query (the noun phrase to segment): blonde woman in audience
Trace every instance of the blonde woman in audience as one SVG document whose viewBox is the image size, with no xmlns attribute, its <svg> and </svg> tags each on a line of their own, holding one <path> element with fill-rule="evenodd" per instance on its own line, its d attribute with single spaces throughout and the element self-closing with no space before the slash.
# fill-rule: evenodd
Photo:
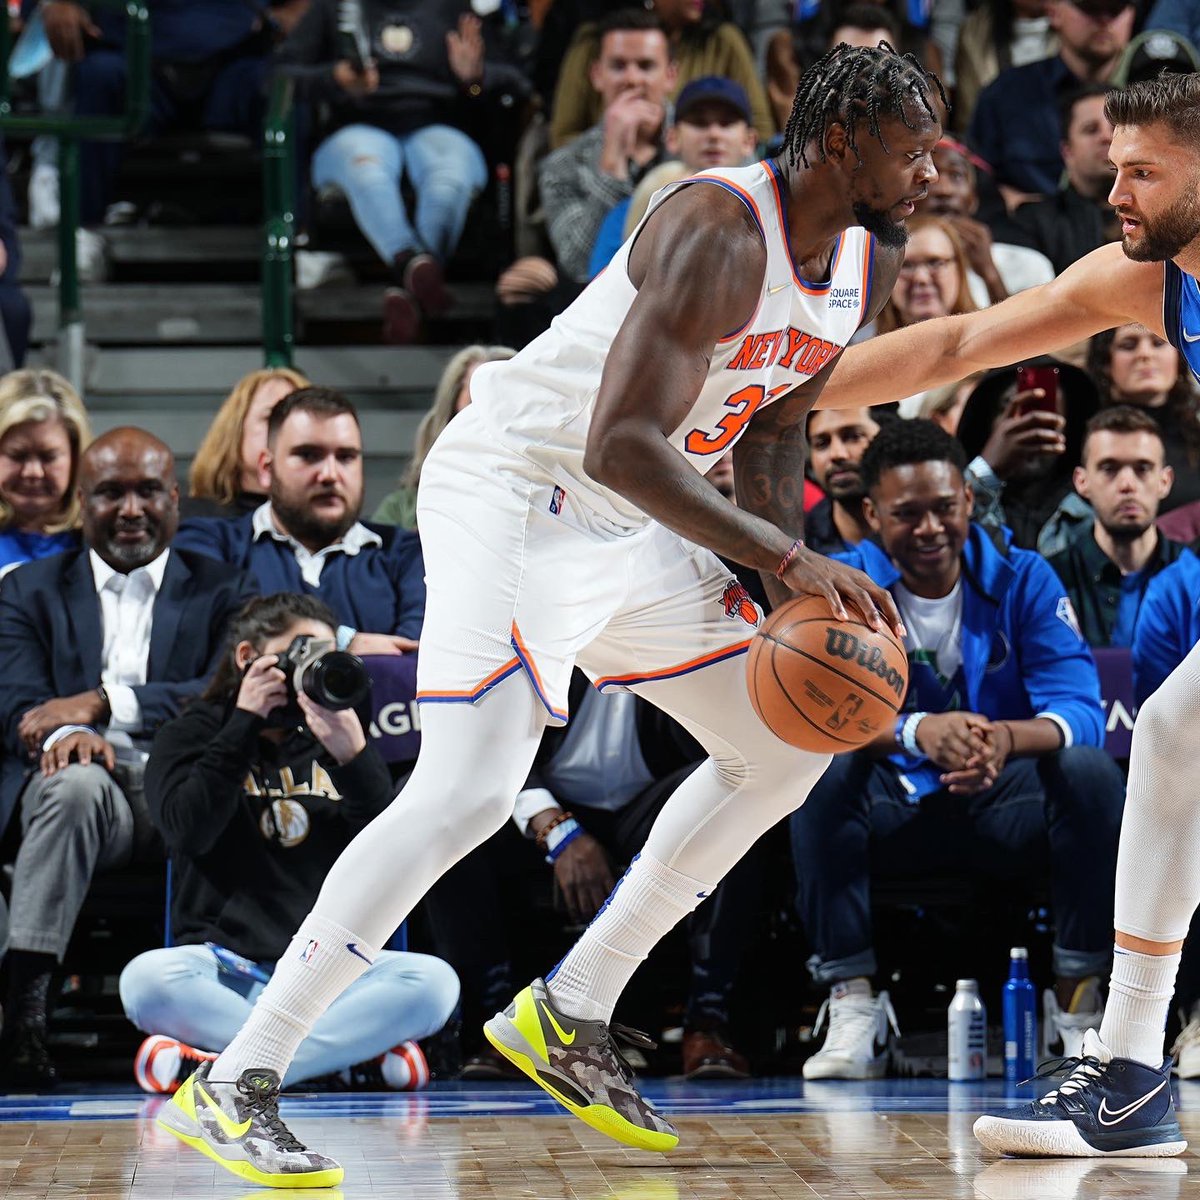
<svg viewBox="0 0 1200 1200">
<path fill-rule="evenodd" d="M 959 421 L 967 400 L 974 388 L 988 372 L 980 371 L 967 376 L 961 381 L 930 390 L 924 394 L 918 416 L 929 419 L 952 436 L 956 435 Z"/>
<path fill-rule="evenodd" d="M 67 380 L 51 370 L 16 370 L 0 378 L 0 574 L 24 562 L 54 554 L 78 545 L 80 513 L 76 490 L 79 457 L 92 438 L 82 399 Z"/>
<path fill-rule="evenodd" d="M 514 356 L 515 350 L 502 346 L 487 346 L 475 344 L 463 348 L 450 359 L 440 378 L 431 404 L 416 431 L 412 458 L 400 482 L 400 487 L 383 499 L 373 515 L 373 521 L 396 525 L 405 529 L 416 529 L 416 502 L 417 490 L 424 461 L 437 438 L 455 416 L 471 403 L 470 382 L 474 370 L 483 363 L 507 360 Z"/>
<path fill-rule="evenodd" d="M 290 368 L 277 367 L 260 369 L 249 373 L 237 382 L 218 411 L 194 458 L 189 474 L 189 495 L 181 503 L 181 516 L 186 517 L 238 517 L 258 507 L 267 498 L 260 492 L 257 473 L 259 454 L 266 447 L 267 423 L 272 408 L 285 396 L 298 389 L 310 386 L 310 382 L 303 374 Z"/>
<path fill-rule="evenodd" d="M 910 234 L 898 279 L 891 296 L 876 319 L 874 333 L 885 333 L 936 317 L 978 311 L 969 288 L 969 269 L 965 250 L 956 230 L 948 220 L 933 216 L 911 218 L 908 223 Z M 902 417 L 913 417 L 919 414 L 925 393 L 900 401 L 899 412 Z"/>
</svg>

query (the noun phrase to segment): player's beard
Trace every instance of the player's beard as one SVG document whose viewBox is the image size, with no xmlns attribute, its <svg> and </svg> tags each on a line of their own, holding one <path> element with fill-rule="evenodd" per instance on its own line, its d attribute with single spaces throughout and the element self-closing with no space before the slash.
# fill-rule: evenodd
<svg viewBox="0 0 1200 1200">
<path fill-rule="evenodd" d="M 1152 219 L 1141 217 L 1141 239 L 1132 245 L 1128 237 L 1123 237 L 1122 246 L 1127 258 L 1142 262 L 1161 262 L 1174 258 L 1200 237 L 1200 197 L 1197 193 L 1197 185 L 1200 181 L 1194 181 L 1186 188 L 1177 201 L 1162 213 Z"/>
<path fill-rule="evenodd" d="M 893 248 L 904 248 L 908 239 L 908 231 L 904 224 L 893 221 L 888 214 L 889 210 L 874 209 L 860 200 L 853 205 L 853 212 L 857 221 L 862 227 L 875 236 L 881 245 Z"/>
</svg>

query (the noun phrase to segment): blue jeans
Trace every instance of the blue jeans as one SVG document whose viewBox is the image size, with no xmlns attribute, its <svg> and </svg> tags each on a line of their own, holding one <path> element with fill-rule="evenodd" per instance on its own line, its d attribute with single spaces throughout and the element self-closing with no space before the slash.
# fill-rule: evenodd
<svg viewBox="0 0 1200 1200">
<path fill-rule="evenodd" d="M 871 878 L 904 879 L 951 873 L 1008 883 L 1049 878 L 1056 926 L 1053 969 L 1061 979 L 1107 974 L 1111 964 L 1113 904 L 1118 837 L 1124 798 L 1124 778 L 1109 756 L 1099 748 L 1076 746 L 1039 758 L 1010 760 L 991 789 L 967 798 L 937 790 L 913 804 L 893 764 L 862 751 L 837 757 L 790 821 L 797 884 L 797 909 L 815 953 L 807 965 L 819 985 L 876 973 L 870 910 Z"/>
<path fill-rule="evenodd" d="M 331 1004 L 301 1044 L 284 1081 L 290 1083 L 325 1075 L 376 1057 L 404 1041 L 423 1038 L 440 1030 L 457 1006 L 460 985 L 454 971 L 440 959 L 422 954 L 382 951 L 369 969 Z M 196 1048 L 214 1052 L 224 1050 L 242 1026 L 264 984 L 221 970 L 212 951 L 201 944 L 145 951 L 125 966 L 118 985 L 126 1017 L 142 1031 L 170 1036 Z"/>
<path fill-rule="evenodd" d="M 430 125 L 400 137 L 366 124 L 347 125 L 323 140 L 312 159 L 312 182 L 318 190 L 335 184 L 345 194 L 358 227 L 384 262 L 390 265 L 399 253 L 426 250 L 445 263 L 458 245 L 472 200 L 486 185 L 487 169 L 482 151 L 464 132 L 446 125 Z M 411 222 L 400 191 L 401 175 L 406 174 L 416 195 L 415 213 Z"/>
</svg>

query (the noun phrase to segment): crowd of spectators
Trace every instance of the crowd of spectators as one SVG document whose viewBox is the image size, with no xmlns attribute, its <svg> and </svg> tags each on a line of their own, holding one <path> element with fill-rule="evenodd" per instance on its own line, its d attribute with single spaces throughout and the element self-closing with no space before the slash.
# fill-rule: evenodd
<svg viewBox="0 0 1200 1200">
<path fill-rule="evenodd" d="M 380 301 L 384 339 L 412 343 L 454 306 L 465 232 L 517 198 L 515 252 L 496 274 L 495 345 L 469 345 L 452 356 L 420 425 L 407 470 L 364 520 L 363 429 L 349 399 L 289 368 L 257 370 L 236 383 L 213 417 L 181 494 L 171 449 L 142 429 L 117 428 L 94 440 L 84 401 L 52 370 L 19 369 L 29 332 L 14 274 L 19 253 L 0 189 L 0 312 L 10 351 L 0 383 L 0 887 L 5 903 L 0 1080 L 15 1087 L 53 1083 L 53 988 L 94 875 L 171 858 L 173 943 L 114 966 L 128 1019 L 146 1034 L 134 1072 L 147 1091 L 171 1091 L 194 1063 L 228 1043 L 341 847 L 385 805 L 414 757 L 419 725 L 410 693 L 426 598 L 415 495 L 429 447 L 470 400 L 471 372 L 532 340 L 608 263 L 663 186 L 773 152 L 800 72 L 837 43 L 897 43 L 943 73 L 952 102 L 929 196 L 914 219 L 895 291 L 866 336 L 992 305 L 1051 278 L 1119 234 L 1110 209 L 1106 88 L 1199 62 L 1195 5 L 1162 0 L 1148 13 L 1131 0 L 937 0 L 929 6 L 805 0 L 774 18 L 711 0 L 480 5 L 431 0 L 287 0 L 263 9 L 231 0 L 153 5 L 153 127 L 257 131 L 270 78 L 291 77 L 301 109 L 306 185 L 340 192 L 389 279 Z M 803 1071 L 812 1079 L 882 1075 L 898 1017 L 883 983 L 872 920 L 873 886 L 954 871 L 1048 894 L 1054 946 L 1044 997 L 1045 1049 L 1071 1053 L 1102 1013 L 1124 765 L 1104 748 L 1118 701 L 1131 714 L 1200 637 L 1200 392 L 1178 351 L 1147 328 L 1127 325 L 1048 357 L 910 397 L 891 408 L 813 413 L 808 420 L 808 543 L 858 565 L 895 594 L 908 627 L 912 680 L 896 736 L 837 760 L 779 838 L 754 850 L 688 923 L 670 999 L 687 1076 L 744 1077 L 755 1065 L 736 1041 L 750 930 L 772 919 L 768 892 L 781 864 L 828 1034 Z M 513 929 L 553 897 L 549 953 L 598 910 L 670 791 L 701 757 L 686 732 L 633 696 L 600 697 L 576 677 L 568 726 L 549 731 L 512 822 L 435 885 L 421 914 L 428 955 L 392 949 L 329 1012 L 297 1056 L 291 1080 L 337 1087 L 418 1087 L 429 1075 L 417 1040 L 457 1027 L 466 1077 L 504 1077 L 509 1069 L 474 1033 L 522 980 Z M 39 9 L 56 61 L 74 64 L 61 105 L 94 116 L 121 109 L 123 25 L 110 11 L 54 0 Z M 299 694 L 276 662 L 300 636 L 364 657 L 379 692 L 406 695 L 401 734 L 364 706 L 335 712 Z M 95 233 L 119 200 L 120 148 L 96 143 L 88 148 L 84 219 Z M 1200 1075 L 1200 988 L 1181 985 L 1183 1074 Z M 54 162 L 40 152 L 29 214 L 46 225 Z M 1132 694 L 1111 691 L 1105 666 L 1115 653 L 1131 673 Z M 733 496 L 725 459 L 711 479 Z"/>
</svg>

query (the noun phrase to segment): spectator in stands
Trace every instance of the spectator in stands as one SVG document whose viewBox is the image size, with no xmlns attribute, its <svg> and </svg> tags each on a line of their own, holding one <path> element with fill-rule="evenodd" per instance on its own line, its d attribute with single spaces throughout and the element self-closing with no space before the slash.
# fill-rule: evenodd
<svg viewBox="0 0 1200 1200">
<path fill-rule="evenodd" d="M 1148 19 L 1146 28 L 1130 42 L 1112 78 L 1113 87 L 1125 87 L 1142 80 L 1156 79 L 1162 73 L 1190 73 L 1200 70 L 1200 55 L 1196 40 L 1200 33 L 1200 24 L 1195 24 L 1191 32 L 1187 33 L 1157 24 Z M 1197 19 L 1194 13 L 1190 19 L 1195 23 Z M 1160 3 L 1159 8 L 1166 7 Z"/>
<path fill-rule="evenodd" d="M 1055 273 L 1050 261 L 1037 251 L 996 238 L 986 224 L 978 218 L 977 168 L 968 149 L 954 139 L 944 138 L 934 147 L 933 158 L 938 177 L 928 185 L 928 198 L 921 206 L 921 211 L 942 218 L 953 227 L 964 249 L 970 270 L 968 281 L 976 307 L 985 308 L 1021 290 L 1051 281 Z"/>
<path fill-rule="evenodd" d="M 876 47 L 881 40 L 896 47 L 902 43 L 900 21 L 887 7 L 873 3 L 862 2 L 825 7 L 814 17 L 776 31 L 769 40 L 766 57 L 767 93 L 777 127 L 782 130 L 787 124 L 802 71 L 825 52 L 842 43 L 857 47 Z"/>
<path fill-rule="evenodd" d="M 260 454 L 266 448 L 268 418 L 275 404 L 291 392 L 311 385 L 305 376 L 291 368 L 279 367 L 252 371 L 237 382 L 219 409 L 197 451 L 189 472 L 189 496 L 180 503 L 183 518 L 206 516 L 240 517 L 260 506 L 266 498 L 260 487 L 258 475 Z"/>
<path fill-rule="evenodd" d="M 986 0 L 966 17 L 960 28 L 956 54 L 955 101 L 952 117 L 953 129 L 963 133 L 968 129 L 980 92 L 1003 71 L 1011 67 L 1019 67 L 1053 56 L 1058 51 L 1058 39 L 1046 13 L 1046 0 Z"/>
<path fill-rule="evenodd" d="M 516 352 L 505 346 L 477 345 L 465 346 L 449 360 L 438 382 L 431 405 L 418 426 L 415 434 L 412 457 L 397 490 L 384 497 L 371 520 L 409 530 L 416 530 L 416 501 L 421 472 L 425 460 L 436 439 L 453 418 L 471 403 L 470 381 L 475 369 L 483 363 L 508 360 Z"/>
<path fill-rule="evenodd" d="M 352 709 L 329 710 L 301 692 L 293 696 L 276 660 L 299 636 L 333 642 L 337 618 L 313 595 L 283 593 L 250 600 L 233 620 L 224 656 L 202 696 L 157 732 L 146 769 L 146 803 L 174 867 L 171 912 L 175 945 L 141 954 L 125 967 L 119 980 L 122 1003 L 130 1021 L 149 1035 L 135 1058 L 135 1078 L 147 1092 L 174 1092 L 203 1057 L 215 1057 L 232 1040 L 342 849 L 390 803 L 394 792 L 388 768 L 366 736 L 362 717 Z M 428 955 L 383 951 L 330 1010 L 300 1047 L 286 1083 L 335 1074 L 352 1087 L 421 1087 L 429 1075 L 416 1040 L 439 1031 L 458 1003 L 458 980 L 447 964 Z"/>
<path fill-rule="evenodd" d="M 678 77 L 668 38 L 653 13 L 626 9 L 601 23 L 598 52 L 589 74 L 603 106 L 599 122 L 547 157 L 540 166 L 539 177 L 543 205 L 548 217 L 548 232 L 561 277 L 580 285 L 588 280 L 588 264 L 598 231 L 610 208 L 631 194 L 644 173 L 663 158 L 668 98 Z"/>
<path fill-rule="evenodd" d="M 1200 557 L 1186 549 L 1175 561 L 1159 573 L 1147 587 L 1135 630 L 1132 653 L 1135 700 L 1139 706 L 1151 695 L 1200 640 Z"/>
<path fill-rule="evenodd" d="M 1014 235 L 1049 258 L 1057 274 L 1095 248 L 1120 239 L 1120 227 L 1113 208 L 1106 202 L 1115 176 L 1108 154 L 1114 130 L 1104 114 L 1104 98 L 1108 90 L 1103 84 L 1090 84 L 1071 91 L 1061 102 L 1061 127 L 1064 131 L 1061 149 L 1066 178 L 1051 196 L 1019 207 L 1013 217 Z"/>
<path fill-rule="evenodd" d="M 1093 517 L 1091 508 L 1073 488 L 1073 471 L 1081 460 L 1084 427 L 1099 407 L 1099 397 L 1090 376 L 1068 364 L 1047 358 L 1024 364 L 1056 367 L 1058 384 L 1053 413 L 1037 407 L 1043 398 L 1038 388 L 1017 391 L 1017 366 L 989 372 L 968 397 L 956 432 L 969 457 L 968 477 L 974 493 L 974 519 L 995 532 L 1005 525 L 1011 530 L 1014 544 L 1022 549 L 1036 549 L 1047 558 L 1060 551 Z"/>
<path fill-rule="evenodd" d="M 1155 525 L 1158 507 L 1171 489 L 1173 472 L 1165 463 L 1162 435 L 1156 423 L 1142 411 L 1127 405 L 1101 409 L 1085 426 L 1081 464 L 1074 469 L 1075 490 L 1095 511 L 1094 521 L 1080 529 L 1064 549 L 1049 560 L 1065 587 L 1088 645 L 1130 647 L 1139 610 L 1151 579 L 1183 552 L 1185 547 L 1162 536 Z"/>
<path fill-rule="evenodd" d="M 456 0 L 402 0 L 400 4 L 360 0 L 363 48 L 356 63 L 349 55 L 345 35 L 339 32 L 339 0 L 314 0 L 276 55 L 277 68 L 295 78 L 298 94 L 329 113 L 312 164 L 312 183 L 318 189 L 335 186 L 346 195 L 358 227 L 392 274 L 394 284 L 384 299 L 384 340 L 400 344 L 417 338 L 423 318 L 442 314 L 452 305 L 443 271 L 458 245 L 472 203 L 488 182 L 484 152 L 463 129 L 478 109 L 489 109 L 501 94 L 529 90 L 518 70 L 487 54 L 481 20 Z M 401 192 L 403 178 L 416 196 L 411 220 Z"/>
<path fill-rule="evenodd" d="M 1012 209 L 1025 198 L 1051 195 L 1056 191 L 1063 166 L 1058 106 L 1066 93 L 1082 84 L 1107 82 L 1111 78 L 1132 35 L 1136 7 L 1132 0 L 1048 0 L 1047 13 L 1061 43 L 1056 56 L 1005 70 L 980 94 L 970 125 L 968 141 L 992 167 Z"/>
<path fill-rule="evenodd" d="M 1142 326 L 1131 323 L 1103 333 L 1092 339 L 1088 360 L 1089 372 L 1098 385 L 1103 404 L 1129 404 L 1142 409 L 1159 424 L 1166 447 L 1166 463 L 1173 468 L 1175 484 L 1161 508 L 1165 513 L 1200 500 L 1200 398 L 1183 357 L 1169 342 Z"/>
<path fill-rule="evenodd" d="M 850 550 L 871 533 L 863 511 L 862 456 L 887 417 L 877 409 L 814 410 L 807 418 L 808 468 L 812 477 L 825 494 L 825 498 L 805 514 L 805 543 L 819 554 L 834 554 Z"/>
<path fill-rule="evenodd" d="M 241 133 L 256 142 L 261 134 L 264 81 L 272 31 L 258 7 L 235 0 L 194 0 L 189 2 L 150 5 L 151 63 L 149 135 L 177 126 Z M 42 8 L 48 40 L 57 58 L 73 65 L 76 115 L 107 117 L 120 115 L 126 102 L 125 17 L 122 10 L 99 8 L 94 13 L 72 0 L 54 0 Z M 84 142 L 81 166 L 81 215 L 84 226 L 99 225 L 112 198 L 125 143 L 118 141 Z"/>
<path fill-rule="evenodd" d="M 0 581 L 0 711 L 7 752 L 0 775 L 0 827 L 6 825 L 19 796 L 21 838 L 12 879 L 7 967 L 9 980 L 0 1063 L 0 1075 L 11 1085 L 41 1086 L 53 1082 L 54 1068 L 44 1044 L 50 976 L 61 959 L 95 870 L 113 870 L 161 850 L 145 811 L 142 781 L 145 753 L 155 729 L 201 688 L 217 662 L 227 622 L 253 588 L 241 570 L 173 547 L 178 520 L 178 492 L 170 450 L 141 429 L 118 428 L 95 440 L 82 455 L 79 473 L 83 547 L 28 564 Z"/>
<path fill-rule="evenodd" d="M 970 394 L 978 383 L 985 377 L 986 372 L 980 371 L 969 375 L 959 382 L 926 391 L 917 415 L 932 421 L 952 436 L 956 435 L 962 411 Z"/>
<path fill-rule="evenodd" d="M 1038 555 L 1018 549 L 971 522 L 972 497 L 962 445 L 926 420 L 892 422 L 879 434 L 862 458 L 867 517 L 881 544 L 866 540 L 844 558 L 892 591 L 905 621 L 910 678 L 902 712 L 891 728 L 862 751 L 839 755 L 791 821 L 799 913 L 815 952 L 808 965 L 817 983 L 831 987 L 826 1043 L 804 1066 L 805 1078 L 869 1078 L 884 1074 L 891 1007 L 886 993 L 872 995 L 871 978 L 877 971 L 870 916 L 871 878 L 912 879 L 946 871 L 1003 881 L 1049 879 L 1055 918 L 1054 989 L 1045 995 L 1045 1044 L 1053 1052 L 1077 1056 L 1084 1029 L 1100 1026 L 1100 983 L 1111 961 L 1111 905 L 1124 786 L 1120 772 L 1103 750 L 1104 718 L 1096 669 L 1055 573 Z"/>
<path fill-rule="evenodd" d="M 20 286 L 22 254 L 17 231 L 18 213 L 7 171 L 7 156 L 3 140 L 0 138 L 0 325 L 6 345 L 0 345 L 0 374 L 22 367 L 26 357 L 32 320 L 32 309 L 28 298 Z"/>
<path fill-rule="evenodd" d="M 750 99 L 757 139 L 767 143 L 776 131 L 750 48 L 741 30 L 718 16 L 715 8 L 703 0 L 654 0 L 646 5 L 654 25 L 665 33 L 674 67 L 664 99 L 693 80 L 714 75 L 732 80 L 742 87 Z M 596 126 L 607 112 L 609 101 L 603 82 L 596 77 L 603 39 L 636 9 L 625 9 L 604 19 L 579 27 L 564 57 L 551 109 L 550 148 L 557 150 Z"/>
<path fill-rule="evenodd" d="M 977 306 L 971 294 L 966 253 L 958 232 L 950 221 L 937 216 L 915 216 L 908 221 L 909 236 L 896 285 L 874 324 L 873 333 L 885 333 L 936 317 L 975 311 Z M 899 411 L 902 417 L 914 416 L 919 410 L 925 393 L 919 393 L 900 402 Z"/>
<path fill-rule="evenodd" d="M 630 692 L 599 692 L 577 671 L 570 688 L 568 725 L 544 732 L 535 765 L 516 803 L 513 822 L 547 862 L 571 922 L 585 923 L 596 915 L 674 789 L 703 760 L 703 751 L 679 725 Z M 513 974 L 503 900 L 514 874 L 529 858 L 504 828 L 439 880 L 426 899 L 437 950 L 458 969 L 464 985 L 464 1028 L 479 1029 L 479 1016 L 506 1004 Z M 748 1061 L 729 1042 L 730 1002 L 755 916 L 765 867 L 760 847 L 724 878 L 710 899 L 686 922 L 692 967 L 682 1045 L 684 1075 L 693 1078 L 748 1076 Z M 506 1074 L 501 1056 L 467 1042 L 465 1077 L 501 1077 Z"/>
<path fill-rule="evenodd" d="M 682 90 L 674 107 L 674 120 L 666 135 L 665 147 L 672 160 L 651 171 L 641 180 L 632 196 L 617 203 L 609 211 L 597 233 L 588 268 L 589 279 L 600 273 L 643 217 L 653 195 L 661 187 L 698 172 L 715 168 L 743 166 L 753 158 L 756 137 L 751 123 L 750 103 L 744 89 L 733 81 L 713 76 L 692 81 Z"/>
<path fill-rule="evenodd" d="M 362 437 L 355 408 L 343 395 L 329 388 L 311 387 L 296 390 L 275 405 L 269 417 L 266 448 L 259 455 L 259 485 L 270 497 L 252 512 L 233 520 L 200 517 L 183 522 L 176 544 L 248 570 L 264 594 L 285 591 L 316 594 L 338 615 L 338 645 L 359 654 L 394 654 L 415 650 L 424 613 L 425 593 L 420 543 L 414 533 L 359 522 L 363 498 Z"/>
<path fill-rule="evenodd" d="M 80 456 L 91 440 L 88 418 L 78 394 L 66 379 L 49 370 L 20 370 L 0 377 L 0 573 L 18 564 L 74 548 L 79 544 L 80 508 L 77 487 Z"/>
</svg>

